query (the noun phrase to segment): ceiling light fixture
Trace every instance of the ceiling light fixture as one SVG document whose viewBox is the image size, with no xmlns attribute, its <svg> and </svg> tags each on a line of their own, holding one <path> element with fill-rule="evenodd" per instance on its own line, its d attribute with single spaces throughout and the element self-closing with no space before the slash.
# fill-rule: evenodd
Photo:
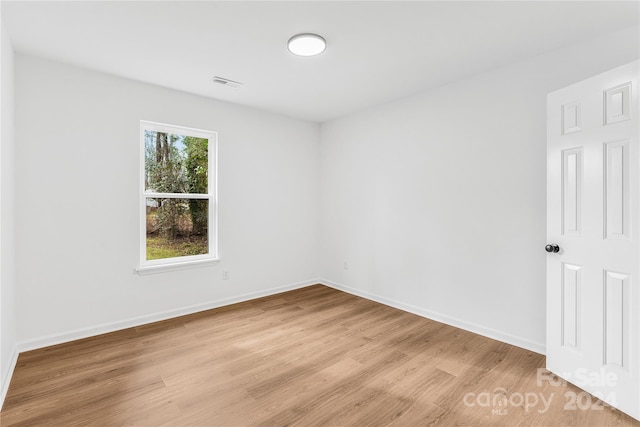
<svg viewBox="0 0 640 427">
<path fill-rule="evenodd" d="M 304 33 L 302 34 L 298 34 L 290 38 L 288 42 L 288 48 L 291 53 L 300 56 L 313 56 L 322 53 L 326 47 L 326 40 L 319 35 L 311 33 Z"/>
</svg>

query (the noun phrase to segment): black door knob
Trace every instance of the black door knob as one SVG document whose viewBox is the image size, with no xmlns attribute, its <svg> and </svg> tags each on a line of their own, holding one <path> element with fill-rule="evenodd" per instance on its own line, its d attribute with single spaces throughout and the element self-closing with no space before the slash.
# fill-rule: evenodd
<svg viewBox="0 0 640 427">
<path fill-rule="evenodd" d="M 558 253 L 560 250 L 559 246 L 556 244 L 548 244 L 550 245 L 546 245 L 545 248 L 546 252 L 551 253 Z"/>
</svg>

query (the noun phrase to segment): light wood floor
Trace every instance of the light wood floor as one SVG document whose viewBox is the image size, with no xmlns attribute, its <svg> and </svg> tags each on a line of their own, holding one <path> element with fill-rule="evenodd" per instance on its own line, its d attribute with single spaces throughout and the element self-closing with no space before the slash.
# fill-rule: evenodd
<svg viewBox="0 0 640 427">
<path fill-rule="evenodd" d="M 291 426 L 455 426 L 639 426 L 631 418 L 596 401 L 589 403 L 580 390 L 570 385 L 555 386 L 546 381 L 537 385 L 537 369 L 544 366 L 544 356 L 318 285 L 257 300 L 21 354 L 0 419 L 1 426 L 121 426 Z M 575 410 L 564 409 L 571 405 L 572 393 L 577 397 Z M 541 398 L 551 403 L 546 408 Z M 540 400 L 534 407 L 534 395 Z"/>
</svg>

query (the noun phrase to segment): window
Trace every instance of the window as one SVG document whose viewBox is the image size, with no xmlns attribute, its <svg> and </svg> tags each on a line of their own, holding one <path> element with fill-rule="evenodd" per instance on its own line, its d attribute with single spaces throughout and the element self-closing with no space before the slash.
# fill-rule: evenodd
<svg viewBox="0 0 640 427">
<path fill-rule="evenodd" d="M 137 270 L 140 274 L 173 270 L 217 262 L 216 173 L 217 134 L 213 132 L 170 125 L 140 121 L 141 156 L 140 265 Z"/>
</svg>

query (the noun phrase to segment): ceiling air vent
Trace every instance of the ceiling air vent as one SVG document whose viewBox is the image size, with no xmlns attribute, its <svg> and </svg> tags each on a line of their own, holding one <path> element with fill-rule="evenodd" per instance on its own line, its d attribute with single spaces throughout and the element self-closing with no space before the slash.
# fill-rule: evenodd
<svg viewBox="0 0 640 427">
<path fill-rule="evenodd" d="M 232 88 L 237 89 L 243 86 L 243 83 L 242 83 L 225 78 L 217 76 L 212 77 L 212 83 L 217 84 Z"/>
</svg>

